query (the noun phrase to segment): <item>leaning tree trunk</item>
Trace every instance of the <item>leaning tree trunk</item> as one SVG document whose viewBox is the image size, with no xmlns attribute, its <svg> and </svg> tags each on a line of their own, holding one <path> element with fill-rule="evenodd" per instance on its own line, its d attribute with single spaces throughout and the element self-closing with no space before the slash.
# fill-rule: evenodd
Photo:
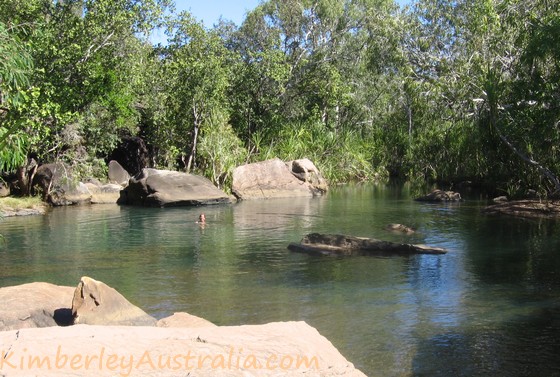
<svg viewBox="0 0 560 377">
<path fill-rule="evenodd" d="M 560 193 L 560 179 L 552 172 L 547 168 L 543 166 L 535 160 L 524 154 L 517 148 L 503 135 L 495 123 L 493 127 L 501 141 L 505 144 L 518 156 L 525 162 L 530 165 L 534 167 L 551 182 L 554 186 L 554 193 Z"/>
</svg>

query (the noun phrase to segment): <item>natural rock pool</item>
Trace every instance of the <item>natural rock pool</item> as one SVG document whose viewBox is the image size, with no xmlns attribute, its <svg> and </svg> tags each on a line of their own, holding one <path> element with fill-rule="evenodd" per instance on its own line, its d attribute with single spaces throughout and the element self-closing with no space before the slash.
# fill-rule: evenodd
<svg viewBox="0 0 560 377">
<path fill-rule="evenodd" d="M 555 220 L 531 220 L 483 215 L 480 211 L 487 201 L 467 196 L 463 203 L 433 204 L 414 202 L 407 188 L 368 185 L 334 188 L 326 197 L 310 199 L 274 199 L 208 207 L 159 209 L 100 205 L 55 209 L 49 215 L 0 219 L 0 231 L 6 242 L 0 246 L 0 287 L 38 281 L 75 286 L 83 274 L 105 282 L 147 312 L 159 318 L 183 310 L 221 325 L 257 324 L 275 321 L 304 320 L 319 330 L 350 361 L 369 376 L 541 376 L 560 375 L 560 222 Z M 286 246 L 311 232 L 336 233 L 411 243 L 422 243 L 450 250 L 446 255 L 416 255 L 404 257 L 320 257 L 290 252 Z M 412 236 L 384 231 L 388 223 L 401 223 L 418 229 Z M 195 223 L 201 211 L 205 213 L 207 223 L 203 228 Z"/>
</svg>

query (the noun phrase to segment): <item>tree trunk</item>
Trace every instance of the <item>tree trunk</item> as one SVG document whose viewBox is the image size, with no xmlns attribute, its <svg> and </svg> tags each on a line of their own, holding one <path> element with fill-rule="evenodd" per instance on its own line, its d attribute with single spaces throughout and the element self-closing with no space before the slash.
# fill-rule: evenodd
<svg viewBox="0 0 560 377">
<path fill-rule="evenodd" d="M 192 167 L 196 154 L 197 146 L 197 142 L 199 131 L 200 122 L 199 119 L 199 115 L 197 114 L 196 107 L 193 107 L 194 119 L 194 127 L 192 145 L 191 151 L 188 160 L 186 167 L 186 172 L 190 174 Z"/>
</svg>

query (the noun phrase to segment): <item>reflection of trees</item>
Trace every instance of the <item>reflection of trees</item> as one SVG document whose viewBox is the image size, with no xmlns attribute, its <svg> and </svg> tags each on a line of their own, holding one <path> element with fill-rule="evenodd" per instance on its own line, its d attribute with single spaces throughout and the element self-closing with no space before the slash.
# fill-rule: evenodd
<svg viewBox="0 0 560 377">
<path fill-rule="evenodd" d="M 560 240 L 557 235 L 560 231 L 560 222 L 548 220 L 528 220 L 505 217 L 480 216 L 474 223 L 473 227 L 466 237 L 468 248 L 467 256 L 471 272 L 484 282 L 493 284 L 505 282 L 531 284 L 559 285 L 558 271 L 560 271 L 560 254 L 556 251 L 560 249 Z"/>
</svg>

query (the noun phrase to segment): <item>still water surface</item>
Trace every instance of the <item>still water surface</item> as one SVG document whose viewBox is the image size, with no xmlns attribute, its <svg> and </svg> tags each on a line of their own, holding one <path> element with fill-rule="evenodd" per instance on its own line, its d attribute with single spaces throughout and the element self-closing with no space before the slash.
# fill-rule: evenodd
<svg viewBox="0 0 560 377">
<path fill-rule="evenodd" d="M 317 328 L 353 363 L 369 376 L 560 376 L 560 222 L 545 220 L 527 220 L 486 216 L 479 212 L 485 201 L 472 198 L 460 204 L 440 205 L 413 202 L 407 188 L 366 185 L 335 188 L 324 198 L 252 201 L 214 207 L 157 209 L 100 205 L 85 207 L 56 208 L 46 216 L 2 219 L 0 228 L 7 242 L 0 249 L 0 287 L 38 281 L 75 286 L 83 274 L 105 282 L 158 319 L 183 310 L 221 325 L 257 324 L 275 321 L 302 320 Z M 311 232 L 337 233 L 432 245 L 449 249 L 449 254 L 402 257 L 313 257 L 288 251 L 286 247 Z M 418 228 L 418 234 L 407 236 L 385 232 L 384 225 L 396 222 Z M 205 212 L 208 224 L 202 229 L 195 222 L 201 209 Z"/>
</svg>

